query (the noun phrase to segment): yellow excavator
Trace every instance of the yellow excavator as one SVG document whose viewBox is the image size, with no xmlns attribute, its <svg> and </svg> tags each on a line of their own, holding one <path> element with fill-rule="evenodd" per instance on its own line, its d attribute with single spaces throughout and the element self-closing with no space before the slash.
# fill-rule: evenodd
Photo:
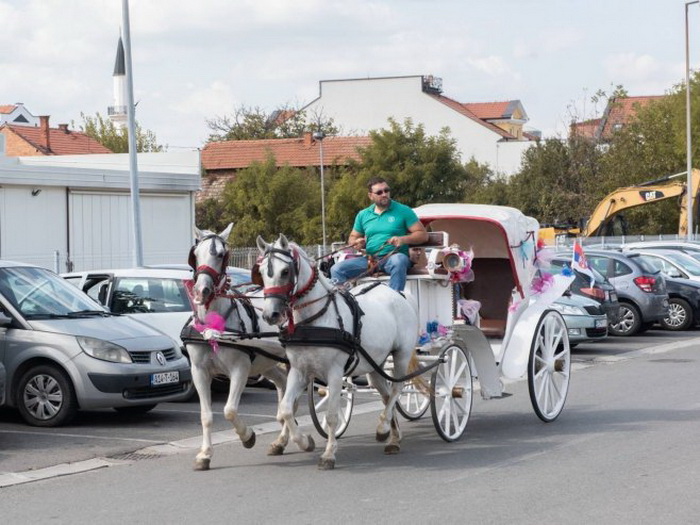
<svg viewBox="0 0 700 525">
<path fill-rule="evenodd" d="M 572 237 L 581 236 L 585 237 L 615 235 L 625 234 L 624 222 L 618 214 L 622 211 L 634 207 L 675 197 L 679 197 L 680 206 L 679 231 L 680 236 L 687 235 L 686 171 L 633 186 L 618 188 L 601 200 L 586 223 L 584 227 L 553 226 L 541 228 L 539 237 L 547 244 L 554 244 L 557 238 L 563 236 Z M 700 170 L 694 169 L 692 177 L 693 217 L 697 217 L 698 201 L 700 185 Z"/>
</svg>

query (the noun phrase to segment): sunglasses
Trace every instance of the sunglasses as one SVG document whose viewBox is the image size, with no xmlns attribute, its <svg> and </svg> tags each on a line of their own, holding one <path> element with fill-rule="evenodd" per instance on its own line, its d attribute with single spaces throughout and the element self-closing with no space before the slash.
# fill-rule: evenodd
<svg viewBox="0 0 700 525">
<path fill-rule="evenodd" d="M 375 192 L 372 192 L 376 195 L 381 196 L 381 195 L 390 193 L 390 188 L 384 188 L 386 189 L 381 189 Z"/>
</svg>

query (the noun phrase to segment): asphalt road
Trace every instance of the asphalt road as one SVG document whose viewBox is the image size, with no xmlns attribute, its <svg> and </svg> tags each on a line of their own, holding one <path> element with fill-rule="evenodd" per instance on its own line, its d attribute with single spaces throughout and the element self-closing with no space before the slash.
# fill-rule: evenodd
<svg viewBox="0 0 700 525">
<path fill-rule="evenodd" d="M 387 458 L 373 439 L 376 401 L 369 397 L 357 406 L 348 432 L 339 443 L 338 466 L 333 473 L 319 473 L 315 467 L 323 440 L 316 436 L 317 450 L 313 454 L 299 453 L 292 444 L 282 458 L 267 458 L 265 448 L 276 432 L 274 392 L 248 388 L 241 403 L 248 420 L 259 428 L 259 443 L 252 451 L 244 450 L 219 412 L 225 399 L 217 394 L 219 413 L 215 420 L 218 441 L 210 473 L 194 473 L 191 468 L 200 436 L 198 403 L 163 404 L 148 415 L 128 417 L 109 411 L 83 413 L 72 425 L 58 429 L 37 429 L 25 426 L 13 412 L 0 412 L 0 490 L 0 515 L 11 523 L 36 516 L 36 504 L 55 522 L 144 522 L 169 523 L 195 520 L 206 515 L 210 522 L 231 521 L 234 506 L 237 518 L 277 523 L 286 516 L 293 524 L 322 522 L 317 507 L 334 513 L 338 522 L 423 520 L 437 518 L 468 521 L 536 523 L 545 520 L 558 523 L 695 523 L 700 512 L 697 494 L 700 463 L 696 440 L 700 426 L 700 389 L 698 359 L 700 332 L 675 333 L 654 331 L 630 339 L 615 339 L 575 348 L 571 390 L 563 415 L 551 425 L 541 424 L 531 410 L 525 382 L 508 385 L 515 395 L 504 400 L 476 401 L 467 432 L 460 442 L 448 444 L 437 438 L 428 414 L 418 422 L 403 423 L 404 445 L 400 456 Z M 300 423 L 313 432 L 307 416 L 300 415 Z M 76 506 L 73 497 L 78 492 L 85 504 Z"/>
</svg>

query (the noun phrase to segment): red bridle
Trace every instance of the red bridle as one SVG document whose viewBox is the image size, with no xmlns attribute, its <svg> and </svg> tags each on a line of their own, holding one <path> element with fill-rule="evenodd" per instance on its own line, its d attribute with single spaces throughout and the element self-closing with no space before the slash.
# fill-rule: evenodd
<svg viewBox="0 0 700 525">
<path fill-rule="evenodd" d="M 297 284 L 296 279 L 298 272 L 298 266 L 299 256 L 295 250 L 286 251 L 275 248 L 271 248 L 266 251 L 265 256 L 270 258 L 272 254 L 277 253 L 288 256 L 290 259 L 289 265 L 293 268 L 292 277 L 289 282 L 283 285 L 268 287 L 263 288 L 263 294 L 265 298 L 276 298 L 289 303 L 290 306 L 309 292 L 318 278 L 318 272 L 316 267 L 312 266 L 312 273 L 310 278 L 304 286 L 295 293 L 292 293 Z M 268 265 L 272 262 L 268 259 Z"/>
</svg>

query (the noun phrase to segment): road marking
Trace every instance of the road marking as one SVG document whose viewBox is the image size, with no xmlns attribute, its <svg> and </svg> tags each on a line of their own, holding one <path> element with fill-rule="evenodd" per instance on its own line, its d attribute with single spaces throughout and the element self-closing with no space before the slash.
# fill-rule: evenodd
<svg viewBox="0 0 700 525">
<path fill-rule="evenodd" d="M 151 443 L 161 443 L 157 440 L 153 440 L 136 438 L 125 438 L 110 436 L 101 436 L 85 434 L 57 433 L 53 433 L 49 434 L 40 432 L 17 430 L 6 430 L 0 429 L 0 434 L 38 435 L 48 437 L 74 437 L 101 440 L 136 442 Z"/>
</svg>

